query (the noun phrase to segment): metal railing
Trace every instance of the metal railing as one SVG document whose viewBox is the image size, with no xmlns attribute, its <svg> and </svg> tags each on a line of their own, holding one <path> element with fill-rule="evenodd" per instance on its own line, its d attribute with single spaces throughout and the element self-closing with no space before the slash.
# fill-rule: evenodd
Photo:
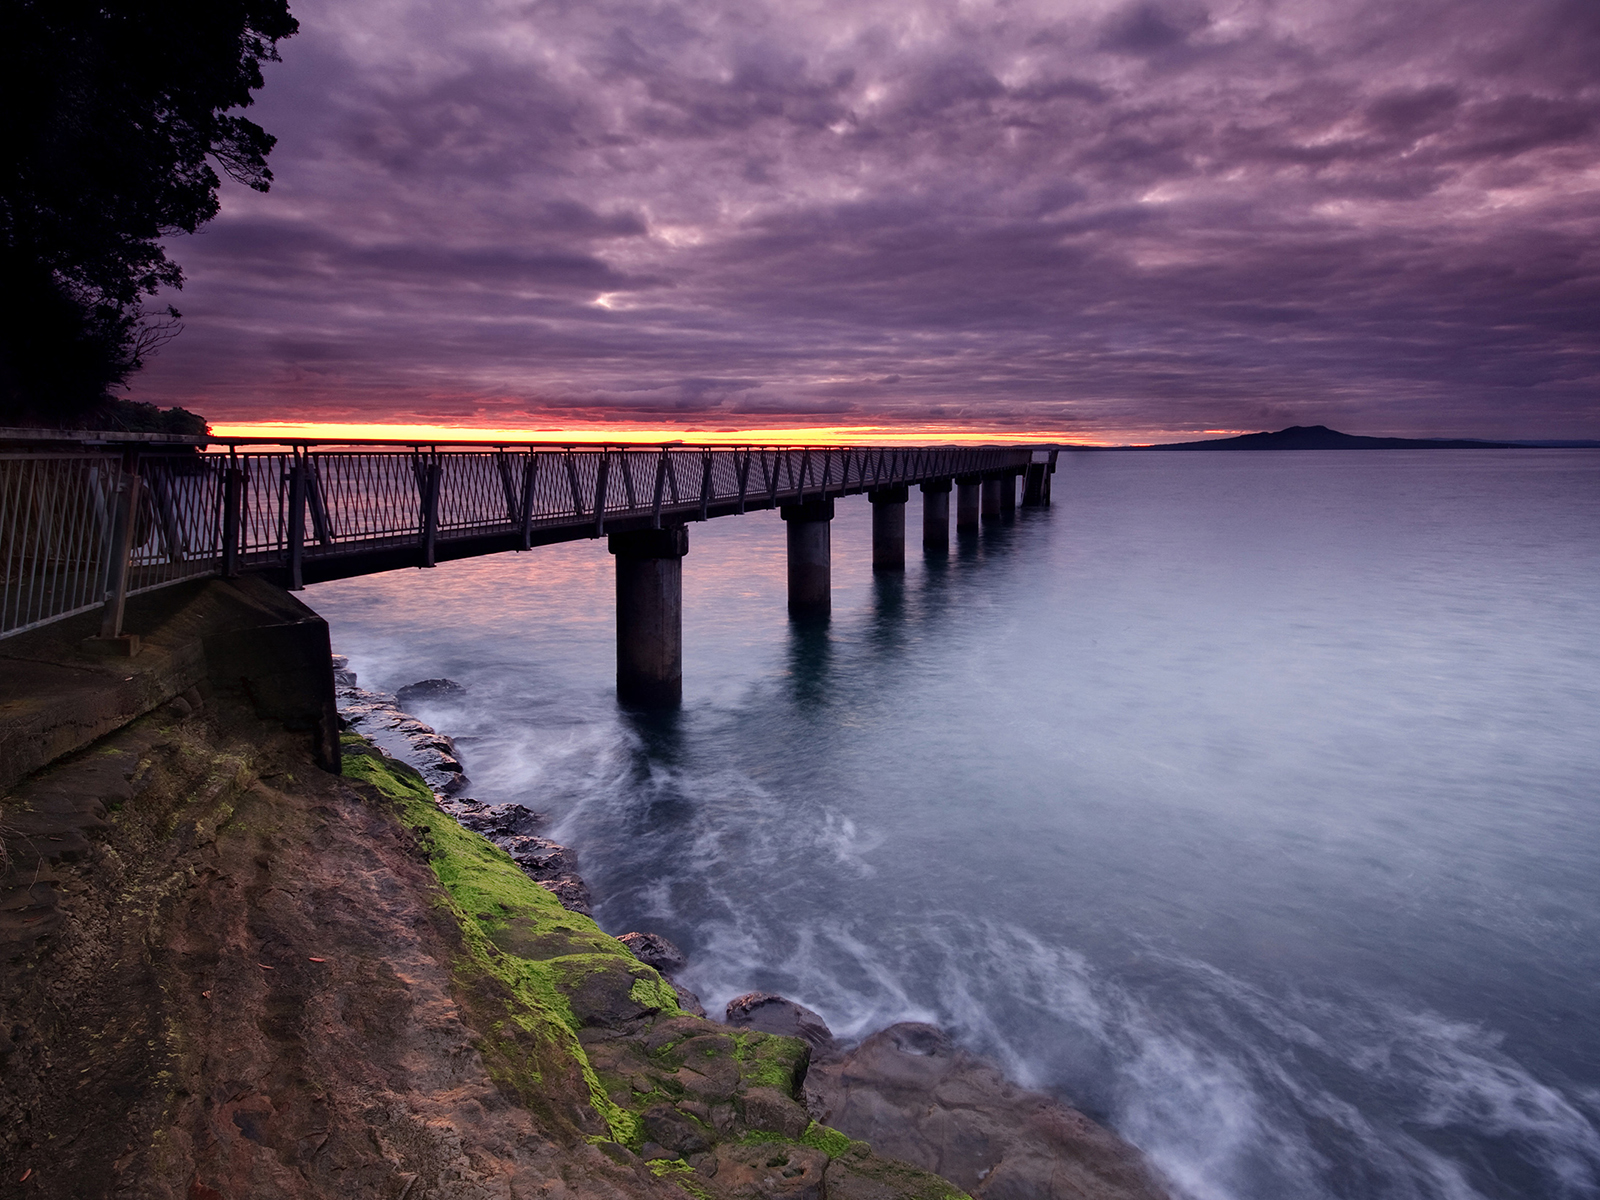
<svg viewBox="0 0 1600 1200">
<path fill-rule="evenodd" d="M 1033 447 L 921 448 L 844 447 L 484 446 L 456 449 L 304 443 L 273 450 L 234 442 L 222 451 L 140 448 L 0 453 L 0 638 L 98 607 L 105 610 L 104 636 L 119 633 L 124 598 L 198 576 L 266 572 L 288 586 L 403 566 L 430 566 L 439 560 L 670 524 L 871 490 L 960 477 L 1021 473 L 1034 458 Z"/>
<path fill-rule="evenodd" d="M 0 454 L 0 607 L 0 633 L 18 632 L 104 604 L 117 488 L 117 462 L 94 456 L 45 454 Z"/>
<path fill-rule="evenodd" d="M 0 636 L 17 633 L 198 575 L 216 574 L 221 568 L 218 477 L 214 463 L 199 455 L 0 452 Z"/>
</svg>

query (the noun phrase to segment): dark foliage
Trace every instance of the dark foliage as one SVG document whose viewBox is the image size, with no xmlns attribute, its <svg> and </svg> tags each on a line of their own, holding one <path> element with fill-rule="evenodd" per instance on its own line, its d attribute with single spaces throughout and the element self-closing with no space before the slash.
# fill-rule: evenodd
<svg viewBox="0 0 1600 1200">
<path fill-rule="evenodd" d="M 183 274 L 158 243 L 161 237 L 194 230 L 217 213 L 218 167 L 240 182 L 264 192 L 272 179 L 265 160 L 275 140 L 256 124 L 229 112 L 247 105 L 263 82 L 260 63 L 277 58 L 275 43 L 297 31 L 284 0 L 2 0 L 0 12 L 0 279 L 6 311 L 0 325 L 0 423 L 72 424 L 106 403 L 108 389 L 124 381 L 154 345 L 172 332 L 175 311 L 150 321 L 140 303 L 162 286 L 180 286 Z"/>
</svg>

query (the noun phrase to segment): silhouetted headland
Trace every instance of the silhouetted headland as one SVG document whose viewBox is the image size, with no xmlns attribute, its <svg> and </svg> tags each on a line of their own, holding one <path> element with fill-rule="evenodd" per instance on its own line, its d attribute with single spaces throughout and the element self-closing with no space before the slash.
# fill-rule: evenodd
<svg viewBox="0 0 1600 1200">
<path fill-rule="evenodd" d="M 1498 449 L 1521 448 L 1598 448 L 1600 440 L 1495 441 L 1462 439 L 1375 437 L 1346 434 L 1321 425 L 1294 426 L 1275 432 L 1261 432 L 1226 438 L 1174 443 L 1095 448 L 1102 449 L 1152 451 L 1214 450 L 1356 450 L 1408 449 Z"/>
</svg>

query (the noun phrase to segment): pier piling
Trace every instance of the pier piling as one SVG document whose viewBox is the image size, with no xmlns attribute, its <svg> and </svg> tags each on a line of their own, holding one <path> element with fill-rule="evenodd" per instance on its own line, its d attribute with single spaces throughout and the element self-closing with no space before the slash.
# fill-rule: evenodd
<svg viewBox="0 0 1600 1200">
<path fill-rule="evenodd" d="M 980 522 L 980 494 L 982 482 L 978 477 L 956 478 L 957 512 L 956 528 L 958 532 L 972 532 L 978 530 Z"/>
<path fill-rule="evenodd" d="M 1047 464 L 1037 462 L 1029 464 L 1026 469 L 1023 500 L 1023 507 L 1040 507 L 1046 504 L 1045 491 L 1049 468 Z"/>
<path fill-rule="evenodd" d="M 947 553 L 949 548 L 949 503 L 952 484 L 949 478 L 921 483 L 920 489 L 923 494 L 923 544 L 925 552 L 940 554 Z"/>
<path fill-rule="evenodd" d="M 608 549 L 616 558 L 617 691 L 619 702 L 632 708 L 671 708 L 682 703 L 682 560 L 688 550 L 687 527 L 675 525 L 608 535 Z"/>
<path fill-rule="evenodd" d="M 831 555 L 830 526 L 834 511 L 833 499 L 812 499 L 799 504 L 780 505 L 780 514 L 787 527 L 788 608 L 791 617 L 811 619 L 828 617 L 831 610 Z"/>
<path fill-rule="evenodd" d="M 991 477 L 983 480 L 980 493 L 980 511 L 982 519 L 987 520 L 999 518 L 1001 511 L 1001 497 L 1002 479 Z"/>
<path fill-rule="evenodd" d="M 901 571 L 905 565 L 905 510 L 909 489 L 903 486 L 868 491 L 873 517 L 873 569 L 884 571 Z"/>
</svg>

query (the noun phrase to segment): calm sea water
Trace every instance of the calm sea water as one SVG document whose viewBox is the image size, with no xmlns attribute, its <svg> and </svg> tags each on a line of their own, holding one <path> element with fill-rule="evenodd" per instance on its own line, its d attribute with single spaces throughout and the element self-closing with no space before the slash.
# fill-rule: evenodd
<svg viewBox="0 0 1600 1200">
<path fill-rule="evenodd" d="M 904 1018 L 942 1023 L 1025 1082 L 1053 1091 L 1109 1123 L 1147 1151 L 1184 1196 L 1202 1199 L 1600 1197 L 1600 452 L 1446 452 L 1064 455 L 1051 510 L 1023 512 L 894 579 L 872 577 L 866 500 L 842 502 L 834 526 L 834 618 L 826 630 L 792 628 L 784 613 L 784 529 L 772 512 L 693 525 L 685 573 L 685 708 L 675 719 L 633 720 L 614 706 L 611 560 L 597 541 L 313 587 L 306 594 L 368 687 L 446 675 L 469 688 L 465 700 L 419 713 L 460 740 L 477 797 L 546 810 L 597 894 L 602 927 L 664 932 L 692 958 L 685 979 L 712 1007 L 755 987 L 800 999 L 849 1036 Z"/>
</svg>

